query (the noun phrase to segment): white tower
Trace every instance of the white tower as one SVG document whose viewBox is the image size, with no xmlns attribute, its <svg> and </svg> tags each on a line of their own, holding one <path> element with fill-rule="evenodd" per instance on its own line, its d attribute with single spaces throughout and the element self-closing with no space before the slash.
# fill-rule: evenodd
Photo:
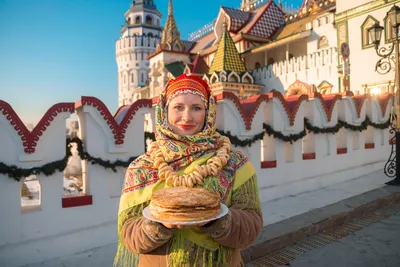
<svg viewBox="0 0 400 267">
<path fill-rule="evenodd" d="M 121 36 L 116 42 L 116 59 L 118 67 L 118 106 L 121 106 L 132 103 L 138 99 L 143 98 L 148 98 L 147 91 L 142 90 L 147 83 L 149 69 L 149 61 L 145 59 L 154 51 L 160 41 L 162 29 L 160 23 L 162 15 L 157 9 L 153 0 L 137 0 L 132 2 L 129 10 L 124 14 L 125 18 L 125 24 L 120 31 Z"/>
</svg>

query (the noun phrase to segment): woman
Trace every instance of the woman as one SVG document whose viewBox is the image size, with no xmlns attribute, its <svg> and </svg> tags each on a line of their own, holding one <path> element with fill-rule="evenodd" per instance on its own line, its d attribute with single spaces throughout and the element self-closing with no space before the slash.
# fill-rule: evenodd
<svg viewBox="0 0 400 267">
<path fill-rule="evenodd" d="M 176 79 L 170 80 L 166 88 L 161 94 L 156 110 L 156 141 L 152 143 L 150 151 L 141 156 L 131 163 L 127 170 L 121 197 L 118 219 L 119 246 L 114 265 L 147 267 L 162 266 L 243 266 L 239 249 L 252 245 L 262 227 L 262 218 L 255 170 L 244 155 L 230 147 L 229 139 L 216 132 L 216 103 L 206 82 L 197 76 L 183 74 Z M 142 216 L 143 209 L 148 205 L 152 193 L 162 188 L 172 186 L 185 186 L 204 187 L 217 193 L 221 202 L 230 207 L 227 215 L 204 225 L 185 228 L 180 225 L 162 224 L 148 220 Z"/>
</svg>

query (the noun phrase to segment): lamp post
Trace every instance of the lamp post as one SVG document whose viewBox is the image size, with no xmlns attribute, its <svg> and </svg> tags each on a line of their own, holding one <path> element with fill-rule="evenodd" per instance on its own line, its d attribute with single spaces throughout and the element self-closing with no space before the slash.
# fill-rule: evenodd
<svg viewBox="0 0 400 267">
<path fill-rule="evenodd" d="M 392 103 L 393 103 L 391 115 L 390 133 L 395 134 L 391 141 L 395 140 L 396 142 L 391 142 L 392 146 L 389 158 L 385 165 L 384 172 L 388 177 L 395 178 L 388 182 L 389 185 L 400 185 L 400 160 L 396 161 L 396 158 L 400 159 L 400 98 L 399 55 L 399 42 L 400 10 L 398 6 L 394 5 L 387 13 L 387 16 L 390 20 L 394 33 L 392 44 L 388 48 L 384 47 L 379 47 L 382 34 L 384 28 L 377 23 L 374 24 L 368 31 L 370 39 L 375 46 L 376 52 L 381 59 L 376 63 L 375 71 L 381 74 L 385 74 L 394 69 L 395 73 L 395 87 L 397 91 L 393 89 L 392 96 Z"/>
</svg>

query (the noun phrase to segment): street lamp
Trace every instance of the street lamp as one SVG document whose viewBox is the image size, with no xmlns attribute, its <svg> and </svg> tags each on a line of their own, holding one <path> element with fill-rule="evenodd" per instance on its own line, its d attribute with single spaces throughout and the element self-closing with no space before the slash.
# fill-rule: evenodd
<svg viewBox="0 0 400 267">
<path fill-rule="evenodd" d="M 399 42 L 400 10 L 398 6 L 394 5 L 387 13 L 387 18 L 389 18 L 394 32 L 394 38 L 392 44 L 388 48 L 384 47 L 379 48 L 380 42 L 384 28 L 377 23 L 374 24 L 368 31 L 371 42 L 375 45 L 376 52 L 381 59 L 376 63 L 375 71 L 381 74 L 385 74 L 394 69 L 395 71 L 395 77 L 396 99 L 394 88 L 392 94 L 392 101 L 393 105 L 391 115 L 390 133 L 394 134 L 395 143 L 391 141 L 392 147 L 390 156 L 385 165 L 384 171 L 385 175 L 394 179 L 387 183 L 390 185 L 400 185 L 400 160 L 396 162 L 396 158 L 400 158 L 400 96 L 399 57 Z M 395 108 L 397 112 L 394 112 Z"/>
</svg>

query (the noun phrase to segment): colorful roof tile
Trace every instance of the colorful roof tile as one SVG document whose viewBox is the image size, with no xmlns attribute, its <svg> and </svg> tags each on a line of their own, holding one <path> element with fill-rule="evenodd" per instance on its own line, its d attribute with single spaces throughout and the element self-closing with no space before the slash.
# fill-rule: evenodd
<svg viewBox="0 0 400 267">
<path fill-rule="evenodd" d="M 282 30 L 283 31 L 278 32 L 274 38 L 275 41 L 288 37 L 295 34 L 307 31 L 306 27 L 307 23 L 312 22 L 316 17 L 320 15 L 321 14 L 316 14 L 318 15 L 308 16 L 306 17 L 293 22 L 288 23 Z"/>
<path fill-rule="evenodd" d="M 197 42 L 190 41 L 182 40 L 183 43 L 185 48 L 185 51 L 189 51 L 193 48 L 196 43 Z"/>
<path fill-rule="evenodd" d="M 230 26 L 229 31 L 233 32 L 237 32 L 248 22 L 252 15 L 252 13 L 239 10 L 239 9 L 225 7 L 221 7 L 225 12 L 228 16 L 230 20 Z"/>
<path fill-rule="evenodd" d="M 220 72 L 224 70 L 227 71 L 234 71 L 239 74 L 247 71 L 245 65 L 242 60 L 238 52 L 230 34 L 227 30 L 225 25 L 225 29 L 219 42 L 218 45 L 217 51 L 215 55 L 212 63 L 208 73 L 210 74 L 214 72 Z"/>
<path fill-rule="evenodd" d="M 165 49 L 166 48 L 170 46 L 173 50 L 176 45 L 179 45 L 184 51 L 185 47 L 185 46 L 183 42 L 181 41 L 179 32 L 174 18 L 172 0 L 169 0 L 168 11 L 168 18 L 167 16 L 166 24 L 162 33 L 162 37 L 160 42 L 160 46 Z"/>
<path fill-rule="evenodd" d="M 286 22 L 285 20 L 285 16 L 282 10 L 272 1 L 271 1 L 265 9 L 263 13 L 247 32 L 249 34 L 265 38 L 272 38 L 275 33 L 283 26 L 284 26 Z"/>
<path fill-rule="evenodd" d="M 197 54 L 193 60 L 193 61 L 189 66 L 191 70 L 192 73 L 201 74 L 207 73 L 209 71 L 209 67 L 208 66 L 202 57 L 198 54 Z"/>
</svg>

